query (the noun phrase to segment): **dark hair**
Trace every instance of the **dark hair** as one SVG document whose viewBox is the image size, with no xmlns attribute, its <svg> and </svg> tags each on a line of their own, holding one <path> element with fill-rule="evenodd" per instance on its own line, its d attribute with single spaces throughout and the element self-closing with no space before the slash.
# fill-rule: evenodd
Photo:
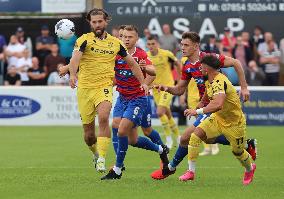
<svg viewBox="0 0 284 199">
<path fill-rule="evenodd" d="M 125 29 L 125 27 L 128 25 L 120 25 L 118 29 L 120 30 Z"/>
<path fill-rule="evenodd" d="M 149 35 L 151 36 L 147 37 L 147 40 L 153 40 L 158 41 L 158 36 L 156 35 Z"/>
<path fill-rule="evenodd" d="M 124 30 L 131 31 L 135 31 L 138 35 L 138 28 L 136 26 L 132 25 L 125 25 L 125 26 Z"/>
<path fill-rule="evenodd" d="M 87 15 L 86 18 L 87 21 L 89 22 L 91 20 L 91 16 L 99 15 L 103 15 L 104 20 L 105 20 L 109 22 L 111 20 L 111 16 L 103 9 L 97 8 L 93 8 L 95 9 L 90 10 Z"/>
<path fill-rule="evenodd" d="M 210 55 L 206 55 L 201 59 L 200 63 L 203 63 L 217 70 L 220 68 L 221 64 L 221 63 L 217 57 L 216 55 L 212 55 L 208 54 Z"/>
<path fill-rule="evenodd" d="M 189 39 L 194 43 L 200 43 L 200 35 L 199 37 L 198 33 L 194 32 L 184 32 L 182 35 L 182 39 Z"/>
</svg>

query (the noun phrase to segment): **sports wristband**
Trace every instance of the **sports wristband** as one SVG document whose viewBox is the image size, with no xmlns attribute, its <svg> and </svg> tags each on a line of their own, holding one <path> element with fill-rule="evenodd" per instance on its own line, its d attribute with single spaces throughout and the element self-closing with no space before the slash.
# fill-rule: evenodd
<svg viewBox="0 0 284 199">
<path fill-rule="evenodd" d="M 196 110 L 196 113 L 200 115 L 202 114 L 203 115 L 204 114 L 203 109 L 204 108 L 200 108 Z"/>
</svg>

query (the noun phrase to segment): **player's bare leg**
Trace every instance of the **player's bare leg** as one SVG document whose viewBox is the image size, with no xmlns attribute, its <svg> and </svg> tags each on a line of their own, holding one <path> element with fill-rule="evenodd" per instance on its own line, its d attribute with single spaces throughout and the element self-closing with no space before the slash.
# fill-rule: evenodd
<svg viewBox="0 0 284 199">
<path fill-rule="evenodd" d="M 92 151 L 93 155 L 93 161 L 95 168 L 97 163 L 98 158 L 97 143 L 97 139 L 95 133 L 95 123 L 93 122 L 89 124 L 83 124 L 84 136 L 84 138 L 85 142 L 91 151 Z"/>
<path fill-rule="evenodd" d="M 99 157 L 97 161 L 97 169 L 99 172 L 103 172 L 106 171 L 105 162 L 105 160 L 107 152 L 108 147 L 109 147 L 111 135 L 110 131 L 109 122 L 109 117 L 112 105 L 109 101 L 104 101 L 100 103 L 96 108 L 98 115 L 99 130 L 98 135 L 98 139 L 97 137 L 98 143 L 98 149 Z"/>
<path fill-rule="evenodd" d="M 173 144 L 173 141 L 171 135 L 171 131 L 169 121 L 169 119 L 166 113 L 167 113 L 167 108 L 162 106 L 158 106 L 157 109 L 157 114 L 160 119 L 162 125 L 164 130 L 164 132 L 166 139 L 166 143 L 167 147 L 171 149 Z"/>
</svg>

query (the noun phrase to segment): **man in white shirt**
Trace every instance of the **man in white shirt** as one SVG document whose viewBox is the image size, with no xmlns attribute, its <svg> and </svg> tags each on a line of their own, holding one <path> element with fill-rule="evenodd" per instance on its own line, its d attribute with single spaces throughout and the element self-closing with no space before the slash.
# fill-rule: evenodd
<svg viewBox="0 0 284 199">
<path fill-rule="evenodd" d="M 24 51 L 26 47 L 18 42 L 17 36 L 13 35 L 10 37 L 10 41 L 9 44 L 5 50 L 5 55 L 7 58 L 7 60 L 8 66 L 17 65 L 19 58 L 23 57 L 23 51 Z"/>
<path fill-rule="evenodd" d="M 22 58 L 18 59 L 18 61 L 16 65 L 16 69 L 19 74 L 20 74 L 21 78 L 22 85 L 28 85 L 29 79 L 28 75 L 27 74 L 28 69 L 32 67 L 32 60 L 30 56 L 29 50 L 27 49 L 26 48 L 23 52 L 23 56 L 24 55 Z"/>
</svg>

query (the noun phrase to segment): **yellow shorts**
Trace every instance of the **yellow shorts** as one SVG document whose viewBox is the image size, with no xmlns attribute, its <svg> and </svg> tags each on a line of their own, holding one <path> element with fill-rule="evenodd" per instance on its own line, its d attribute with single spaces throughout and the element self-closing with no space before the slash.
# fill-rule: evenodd
<svg viewBox="0 0 284 199">
<path fill-rule="evenodd" d="M 173 96 L 171 94 L 164 91 L 158 92 L 158 90 L 157 89 L 153 89 L 153 94 L 154 100 L 156 104 L 156 106 L 162 106 L 168 108 L 170 108 L 170 106 L 172 99 Z"/>
<path fill-rule="evenodd" d="M 238 124 L 229 126 L 223 126 L 223 125 L 219 123 L 214 114 L 212 114 L 197 126 L 200 127 L 206 133 L 207 139 L 218 137 L 218 136 L 223 134 L 230 143 L 231 148 L 234 153 L 242 153 L 245 146 L 246 134 L 246 124 L 245 119 L 241 119 L 243 120 Z"/>
<path fill-rule="evenodd" d="M 111 86 L 105 86 L 107 87 L 95 88 L 79 88 L 77 89 L 78 107 L 80 113 L 81 119 L 83 124 L 88 124 L 94 121 L 96 113 L 96 108 L 100 103 L 104 101 L 108 101 L 112 103 L 113 95 L 113 87 Z"/>
<path fill-rule="evenodd" d="M 197 85 L 194 79 L 195 78 L 191 78 L 191 79 L 188 85 L 187 102 L 188 102 L 187 104 L 189 108 L 195 109 L 197 106 L 200 100 L 199 91 L 197 87 Z"/>
</svg>

